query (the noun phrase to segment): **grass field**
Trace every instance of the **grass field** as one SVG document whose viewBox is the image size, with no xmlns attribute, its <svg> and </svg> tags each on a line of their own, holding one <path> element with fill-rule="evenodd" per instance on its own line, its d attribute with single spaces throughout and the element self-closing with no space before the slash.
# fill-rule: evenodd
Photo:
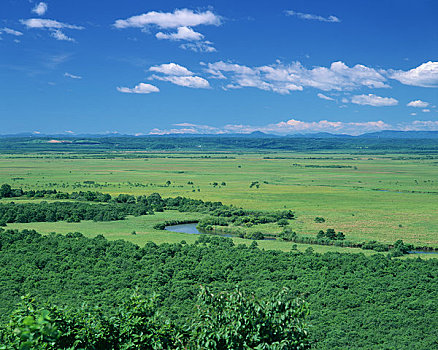
<svg viewBox="0 0 438 350">
<path fill-rule="evenodd" d="M 39 232 L 45 234 L 49 234 L 53 232 L 64 234 L 71 232 L 82 232 L 88 237 L 94 237 L 99 234 L 104 234 L 104 236 L 110 240 L 124 239 L 139 245 L 143 246 L 150 241 L 157 243 L 178 243 L 184 240 L 188 243 L 194 243 L 199 236 L 195 234 L 191 234 L 179 233 L 153 229 L 154 224 L 168 220 L 189 219 L 197 220 L 203 216 L 176 212 L 172 212 L 158 213 L 152 216 L 129 217 L 126 220 L 113 222 L 101 222 L 85 221 L 78 223 L 59 222 L 25 223 L 20 223 L 8 224 L 8 228 L 15 229 L 34 229 Z M 320 253 L 329 252 L 345 252 L 370 254 L 374 254 L 377 252 L 350 248 L 341 248 L 337 247 L 301 244 L 297 244 L 297 249 L 303 251 L 310 246 L 316 252 Z M 265 240 L 266 241 L 257 241 L 260 248 L 287 251 L 291 250 L 293 243 L 289 242 Z M 236 244 L 244 244 L 249 245 L 253 241 L 234 237 L 233 239 Z M 135 236 L 131 233 L 135 231 Z"/>
<path fill-rule="evenodd" d="M 188 220 L 199 220 L 203 215 L 190 214 L 173 211 L 168 211 L 164 213 L 156 213 L 150 216 L 130 217 L 123 221 L 105 222 L 84 221 L 79 223 L 57 222 L 21 223 L 8 224 L 7 228 L 16 229 L 34 229 L 43 234 L 49 234 L 53 232 L 64 234 L 71 232 L 79 232 L 83 233 L 88 237 L 94 237 L 102 233 L 107 239 L 112 240 L 123 239 L 142 246 L 151 241 L 157 244 L 166 243 L 178 243 L 185 241 L 190 244 L 195 242 L 199 236 L 194 234 L 187 234 L 154 229 L 153 226 L 157 223 L 169 220 L 187 219 Z M 301 244 L 296 244 L 296 249 L 303 252 L 310 247 L 317 253 L 333 252 L 348 253 L 362 253 L 366 255 L 379 254 L 374 251 L 351 248 L 344 248 L 332 246 L 328 246 Z M 290 251 L 295 243 L 278 240 L 264 240 L 256 242 L 261 249 L 273 250 Z M 435 254 L 416 254 L 406 256 L 406 258 L 413 258 L 420 257 L 424 259 L 435 258 Z M 250 240 L 233 237 L 234 244 L 243 244 L 248 245 L 253 242 Z M 135 231 L 135 236 L 131 233 Z"/>
<path fill-rule="evenodd" d="M 268 154 L 227 154 L 228 158 L 201 158 L 199 154 L 154 154 L 154 158 L 141 157 L 141 152 L 138 159 L 80 159 L 68 159 L 72 155 L 54 154 L 37 157 L 29 155 L 1 155 L 0 160 L 0 182 L 25 189 L 56 189 L 67 192 L 83 190 L 94 190 L 111 194 L 128 193 L 137 195 L 158 192 L 163 196 L 184 196 L 199 199 L 217 201 L 250 209 L 293 209 L 297 217 L 290 227 L 300 234 L 314 234 L 321 229 L 331 228 L 344 232 L 348 240 L 361 241 L 373 239 L 391 244 L 398 239 L 418 245 L 438 246 L 438 158 L 412 154 L 408 156 L 394 155 L 310 154 L 292 153 Z M 143 225 L 149 224 L 134 218 L 121 223 L 96 223 L 82 224 L 80 231 L 91 234 L 100 233 L 118 238 L 129 235 L 133 230 L 141 232 Z M 37 229 L 41 225 L 41 231 L 66 232 L 62 223 L 50 224 L 31 224 Z M 154 233 L 156 241 L 172 241 L 174 236 L 166 238 L 169 233 Z M 139 234 L 129 239 L 142 244 L 143 235 Z M 327 222 L 320 224 L 313 222 L 316 216 L 324 217 Z M 263 242 L 263 246 L 280 242 Z M 53 225 L 49 230 L 43 225 Z M 252 182 L 257 183 L 250 189 Z M 168 187 L 166 181 L 172 181 Z"/>
</svg>

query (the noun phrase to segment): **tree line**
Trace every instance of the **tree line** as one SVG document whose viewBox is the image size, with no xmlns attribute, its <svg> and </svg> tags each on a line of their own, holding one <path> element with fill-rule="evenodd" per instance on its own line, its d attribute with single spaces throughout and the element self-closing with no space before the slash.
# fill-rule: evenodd
<svg viewBox="0 0 438 350">
<path fill-rule="evenodd" d="M 0 226 L 5 226 L 9 223 L 49 222 L 63 221 L 72 222 L 79 222 L 83 220 L 108 221 L 123 220 L 129 215 L 133 215 L 138 216 L 152 214 L 153 210 L 151 207 L 138 204 L 129 205 L 119 204 L 94 204 L 75 202 L 41 202 L 37 203 L 25 203 L 21 204 L 11 203 L 0 203 Z"/>
<path fill-rule="evenodd" d="M 357 242 L 346 240 L 344 235 L 341 231 L 337 232 L 333 229 L 330 228 L 325 231 L 321 230 L 314 236 L 305 235 L 300 235 L 288 228 L 286 228 L 278 235 L 281 240 L 304 244 L 309 244 L 328 245 L 342 247 L 359 248 L 365 250 L 373 250 L 377 252 L 389 252 L 391 256 L 398 257 L 407 254 L 414 249 L 430 251 L 434 251 L 437 249 L 430 247 L 414 247 L 414 245 L 404 243 L 403 240 L 398 240 L 393 244 L 384 243 L 373 240 L 366 242 Z"/>
</svg>

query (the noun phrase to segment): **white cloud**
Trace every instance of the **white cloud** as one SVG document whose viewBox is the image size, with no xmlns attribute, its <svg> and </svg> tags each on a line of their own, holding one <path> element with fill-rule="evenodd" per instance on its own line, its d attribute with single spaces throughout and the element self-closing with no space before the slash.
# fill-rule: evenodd
<svg viewBox="0 0 438 350">
<path fill-rule="evenodd" d="M 202 40 L 204 36 L 200 33 L 195 31 L 192 29 L 188 27 L 178 27 L 176 33 L 168 33 L 168 34 L 161 32 L 159 32 L 155 35 L 157 39 L 165 39 L 175 41 L 185 40 L 190 41 L 197 41 Z"/>
<path fill-rule="evenodd" d="M 423 101 L 419 100 L 415 100 L 408 103 L 407 106 L 411 107 L 424 108 L 428 106 L 429 104 L 430 103 Z"/>
<path fill-rule="evenodd" d="M 116 87 L 119 92 L 125 93 L 144 94 L 148 94 L 154 92 L 160 92 L 159 88 L 153 85 L 144 83 L 139 83 L 138 85 L 133 88 L 123 87 Z"/>
<path fill-rule="evenodd" d="M 334 101 L 334 99 L 321 93 L 318 93 L 317 96 L 322 99 L 330 101 Z"/>
<path fill-rule="evenodd" d="M 42 2 L 40 2 L 32 9 L 32 13 L 33 12 L 40 16 L 44 15 L 47 11 L 48 9 L 48 5 L 46 3 Z"/>
<path fill-rule="evenodd" d="M 341 91 L 346 92 L 364 89 L 390 88 L 387 70 L 377 69 L 359 64 L 350 67 L 340 61 L 333 62 L 327 67 L 319 66 L 308 68 L 304 66 L 299 62 L 294 62 L 287 64 L 277 60 L 274 64 L 259 66 L 248 66 L 236 63 L 220 61 L 209 63 L 201 62 L 204 74 L 193 73 L 186 68 L 175 63 L 171 63 L 154 66 L 149 69 L 151 72 L 164 74 L 166 77 L 154 75 L 150 79 L 168 81 L 181 86 L 196 87 L 211 87 L 206 77 L 221 81 L 222 89 L 227 90 L 246 88 L 253 88 L 283 94 L 288 94 L 294 91 L 301 91 L 309 87 L 324 91 Z M 391 97 L 383 97 L 372 94 L 358 94 L 352 97 L 344 96 L 337 99 L 344 104 L 351 103 L 360 105 L 381 106 L 396 106 L 399 101 Z M 331 101 L 337 101 L 330 94 L 318 93 L 319 98 Z M 424 108 L 426 102 L 419 100 L 409 102 L 408 107 L 419 103 L 418 107 Z M 196 76 L 196 78 L 177 79 L 176 76 Z"/>
<path fill-rule="evenodd" d="M 398 100 L 394 99 L 395 98 L 381 97 L 373 94 L 369 94 L 367 95 L 364 94 L 360 95 L 356 95 L 351 98 L 351 102 L 355 104 L 364 105 L 368 105 L 377 107 L 384 106 L 394 106 L 398 104 Z"/>
<path fill-rule="evenodd" d="M 157 66 L 153 66 L 149 68 L 149 71 L 151 71 L 168 75 L 181 76 L 186 76 L 193 75 L 193 72 L 182 66 L 175 63 L 171 63 L 167 64 L 162 64 Z"/>
<path fill-rule="evenodd" d="M 29 29 L 46 29 L 50 31 L 50 35 L 57 40 L 74 42 L 72 41 L 76 41 L 62 32 L 61 29 L 70 29 L 81 30 L 85 27 L 65 23 L 50 19 L 46 19 L 32 18 L 33 19 L 21 20 L 21 23 L 25 25 Z"/>
<path fill-rule="evenodd" d="M 210 11 L 201 12 L 197 12 L 187 9 L 174 10 L 174 12 L 161 12 L 151 11 L 147 13 L 130 17 L 126 19 L 119 19 L 113 24 L 117 28 L 127 28 L 131 27 L 138 28 L 143 28 L 151 25 L 155 25 L 160 28 L 194 27 L 200 25 L 213 25 L 217 26 L 221 24 L 221 20 L 219 16 Z"/>
<path fill-rule="evenodd" d="M 157 80 L 166 81 L 173 83 L 173 84 L 185 87 L 194 88 L 209 88 L 210 86 L 209 82 L 205 79 L 198 76 L 161 76 L 153 75 L 152 78 Z"/>
<path fill-rule="evenodd" d="M 209 41 L 197 41 L 199 42 L 189 43 L 185 43 L 180 45 L 180 48 L 187 50 L 191 50 L 195 52 L 203 52 L 207 53 L 216 52 L 216 48 L 213 47 L 211 42 Z"/>
<path fill-rule="evenodd" d="M 32 19 L 22 20 L 21 19 L 21 23 L 25 25 L 28 28 L 49 29 L 64 29 L 62 28 L 71 29 L 75 29 L 80 30 L 85 28 L 83 27 L 64 23 L 54 20 L 48 19 L 30 18 Z"/>
<path fill-rule="evenodd" d="M 62 32 L 63 31 L 58 30 L 54 30 L 52 31 L 51 32 L 51 36 L 57 40 L 64 41 L 69 41 L 74 42 L 75 40 L 73 38 L 69 37 Z"/>
<path fill-rule="evenodd" d="M 151 130 L 149 134 L 154 134 L 158 135 L 163 134 L 222 134 L 226 133 L 219 128 L 206 125 L 202 125 L 189 123 L 178 123 L 172 125 L 176 127 L 167 130 L 163 130 L 156 128 Z"/>
<path fill-rule="evenodd" d="M 212 52 L 216 51 L 211 42 L 207 41 L 203 41 L 204 35 L 191 28 L 201 25 L 210 25 L 219 26 L 221 23 L 221 17 L 215 14 L 211 11 L 197 12 L 187 9 L 178 9 L 173 12 L 160 12 L 152 11 L 139 15 L 130 17 L 126 19 L 119 19 L 114 24 L 115 27 L 120 29 L 129 28 L 142 28 L 143 32 L 148 32 L 152 26 L 162 29 L 177 29 L 177 32 L 169 33 L 159 32 L 155 34 L 155 38 L 175 41 L 189 41 L 179 47 L 197 52 Z"/>
<path fill-rule="evenodd" d="M 223 79 L 227 79 L 232 82 L 225 87 L 232 88 L 254 87 L 283 94 L 287 94 L 291 91 L 301 91 L 305 87 L 312 87 L 320 90 L 327 91 L 336 90 L 334 91 L 354 90 L 362 87 L 375 88 L 385 88 L 390 86 L 386 84 L 387 80 L 380 71 L 359 64 L 352 67 L 349 67 L 342 62 L 333 62 L 328 68 L 324 67 L 316 67 L 309 69 L 305 68 L 300 62 L 296 62 L 286 65 L 278 61 L 273 65 L 254 67 L 250 67 L 237 64 L 220 61 L 213 63 L 209 63 L 206 71 L 216 78 Z"/>
<path fill-rule="evenodd" d="M 279 61 L 270 65 L 253 67 L 222 61 L 207 64 L 205 71 L 215 78 L 229 81 L 224 85 L 224 89 L 231 89 L 253 87 L 263 90 L 276 92 L 282 94 L 287 94 L 293 91 L 300 91 L 307 87 L 312 87 L 324 91 L 351 91 L 366 87 L 371 89 L 378 88 L 389 88 L 388 78 L 399 80 L 405 84 L 428 87 L 438 86 L 438 62 L 429 62 L 407 72 L 391 70 L 376 69 L 359 64 L 350 67 L 340 61 L 333 62 L 329 67 L 318 66 L 306 69 L 300 62 L 293 62 L 289 64 L 285 64 Z"/>
<path fill-rule="evenodd" d="M 430 109 L 423 109 L 422 112 L 428 113 L 429 111 L 430 113 Z"/>
<path fill-rule="evenodd" d="M 11 34 L 9 35 L 19 36 L 23 35 L 23 33 L 6 27 L 5 27 L 1 29 L 0 30 L 0 34 L 2 33 Z"/>
<path fill-rule="evenodd" d="M 417 131 L 438 130 L 438 121 L 420 121 L 416 120 L 408 123 L 389 124 L 381 121 L 348 122 L 323 120 L 312 122 L 308 122 L 295 119 L 289 119 L 289 120 L 267 125 L 258 126 L 238 124 L 229 124 L 218 127 L 188 123 L 184 123 L 174 124 L 172 128 L 166 129 L 156 129 L 151 130 L 150 134 L 220 134 L 243 133 L 250 133 L 256 131 L 272 134 L 281 135 L 295 134 L 300 133 L 304 134 L 321 132 L 325 132 L 341 134 L 358 135 L 365 133 L 386 130 Z"/>
<path fill-rule="evenodd" d="M 310 20 L 315 20 L 325 22 L 337 23 L 341 22 L 339 18 L 335 16 L 331 15 L 327 17 L 324 17 L 319 15 L 309 14 L 299 12 L 291 11 L 293 10 L 289 10 L 285 12 L 287 13 L 286 14 L 290 16 L 295 16 L 301 19 Z"/>
<path fill-rule="evenodd" d="M 438 130 L 438 121 L 424 121 L 416 120 L 411 123 L 404 124 L 400 124 L 399 129 L 405 131 L 434 131 Z"/>
<path fill-rule="evenodd" d="M 193 88 L 210 88 L 210 84 L 207 80 L 203 78 L 198 76 L 194 76 L 194 73 L 186 68 L 175 63 L 171 63 L 167 64 L 163 64 L 158 66 L 153 66 L 148 69 L 151 71 L 164 74 L 163 76 L 157 75 L 152 75 L 151 79 L 170 82 L 176 85 Z"/>
<path fill-rule="evenodd" d="M 429 61 L 429 62 L 424 63 L 419 66 L 408 71 L 396 70 L 388 70 L 388 76 L 393 79 L 397 80 L 403 84 L 408 85 L 424 87 L 438 87 L 438 62 Z"/>
<path fill-rule="evenodd" d="M 74 75 L 70 73 L 66 72 L 65 74 L 64 72 L 64 76 L 72 79 L 82 79 L 82 77 L 77 75 Z"/>
<path fill-rule="evenodd" d="M 280 135 L 303 133 L 328 132 L 335 133 L 345 133 L 354 135 L 366 132 L 378 131 L 390 128 L 392 126 L 381 121 L 357 122 L 349 122 L 331 121 L 323 120 L 315 122 L 307 122 L 294 119 L 289 120 L 262 126 L 257 126 L 238 124 L 228 124 L 221 127 L 217 127 L 187 123 L 174 124 L 174 128 L 161 130 L 159 129 L 152 129 L 151 134 L 187 133 L 200 134 L 206 133 L 211 134 L 249 133 L 258 131 Z"/>
<path fill-rule="evenodd" d="M 409 114 L 412 116 L 416 116 L 418 114 L 414 112 Z"/>
</svg>

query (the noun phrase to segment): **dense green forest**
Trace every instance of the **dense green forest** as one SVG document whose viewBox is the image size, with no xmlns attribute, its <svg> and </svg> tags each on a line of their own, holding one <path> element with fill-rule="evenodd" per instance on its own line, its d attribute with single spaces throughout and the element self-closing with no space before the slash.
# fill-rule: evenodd
<svg viewBox="0 0 438 350">
<path fill-rule="evenodd" d="M 231 239 L 215 236 L 201 236 L 195 244 L 147 244 L 144 248 L 125 241 L 108 241 L 102 236 L 89 239 L 78 233 L 43 236 L 33 231 L 7 231 L 0 232 L 0 306 L 1 324 L 6 325 L 21 296 L 29 293 L 41 303 L 45 302 L 67 310 L 60 317 L 67 318 L 85 303 L 91 308 L 96 307 L 103 320 L 120 317 L 120 307 L 130 300 L 134 290 L 143 295 L 149 296 L 156 292 L 157 311 L 177 328 L 195 322 L 194 310 L 200 285 L 207 287 L 215 294 L 222 291 L 234 291 L 237 284 L 243 292 L 253 292 L 257 300 L 265 300 L 287 287 L 291 298 L 299 297 L 307 302 L 310 308 L 309 326 L 310 340 L 314 349 L 433 349 L 438 347 L 436 332 L 438 328 L 438 260 L 396 259 L 380 254 L 368 257 L 361 254 L 348 254 L 330 253 L 322 254 L 259 250 L 256 243 L 248 247 L 243 245 L 235 246 Z M 12 324 L 20 333 L 20 320 L 15 315 Z M 115 332 L 131 327 L 123 324 Z M 77 323 L 85 322 L 83 318 L 77 317 Z M 24 316 L 22 308 L 16 315 Z M 53 310 L 47 305 L 46 310 Z"/>
</svg>

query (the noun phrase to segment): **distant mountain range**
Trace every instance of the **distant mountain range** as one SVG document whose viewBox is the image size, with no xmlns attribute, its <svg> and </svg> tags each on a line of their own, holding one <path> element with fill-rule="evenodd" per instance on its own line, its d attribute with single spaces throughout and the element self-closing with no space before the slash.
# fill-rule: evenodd
<svg viewBox="0 0 438 350">
<path fill-rule="evenodd" d="M 175 134 L 153 135 L 145 135 L 135 136 L 136 137 L 175 137 L 179 138 L 190 137 L 233 137 L 256 138 L 368 138 L 391 139 L 438 139 L 438 131 L 407 131 L 385 130 L 383 131 L 366 133 L 355 136 L 346 134 L 334 134 L 326 132 L 303 134 L 299 134 L 279 135 L 269 134 L 258 131 L 250 133 L 214 134 Z M 45 134 L 23 133 L 16 134 L 0 135 L 1 138 L 12 137 L 22 137 L 45 138 L 49 137 L 58 138 L 97 138 L 120 137 L 135 137 L 133 135 L 116 133 L 100 134 Z"/>
</svg>

